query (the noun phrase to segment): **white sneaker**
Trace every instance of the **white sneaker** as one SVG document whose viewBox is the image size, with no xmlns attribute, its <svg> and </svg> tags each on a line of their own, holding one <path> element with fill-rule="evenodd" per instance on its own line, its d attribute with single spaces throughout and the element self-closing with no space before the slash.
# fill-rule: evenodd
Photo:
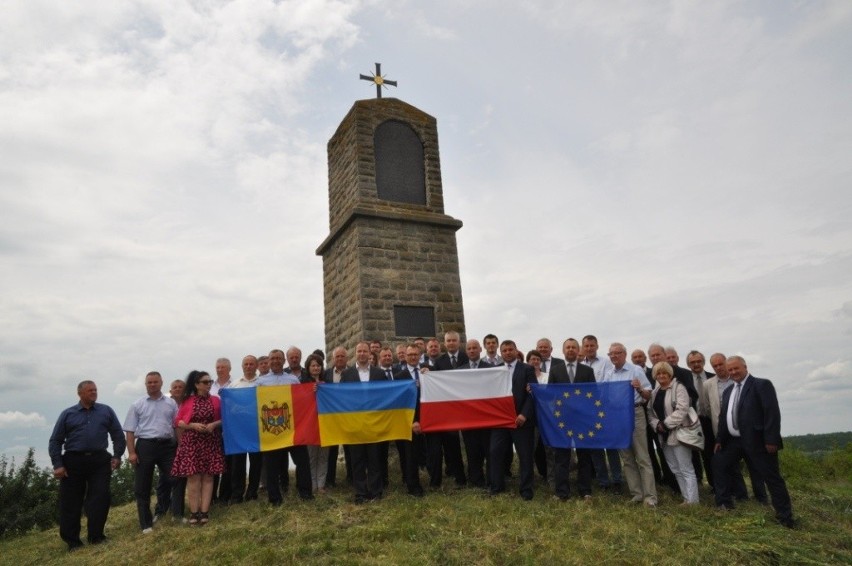
<svg viewBox="0 0 852 566">
<path fill-rule="evenodd" d="M 153 528 L 149 527 L 142 530 L 143 535 L 144 534 L 149 534 L 153 532 Z"/>
</svg>

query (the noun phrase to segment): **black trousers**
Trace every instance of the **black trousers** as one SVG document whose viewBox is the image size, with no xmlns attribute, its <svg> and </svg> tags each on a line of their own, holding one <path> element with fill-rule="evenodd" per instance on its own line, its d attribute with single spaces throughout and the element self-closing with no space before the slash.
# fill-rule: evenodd
<svg viewBox="0 0 852 566">
<path fill-rule="evenodd" d="M 555 482 L 555 495 L 560 498 L 565 499 L 571 496 L 569 476 L 570 463 L 571 459 L 571 449 L 559 448 L 554 448 L 555 464 L 554 478 Z M 577 475 L 577 490 L 580 496 L 591 495 L 591 489 L 593 466 L 590 450 L 584 449 L 576 449 L 578 466 Z"/>
<path fill-rule="evenodd" d="M 739 467 L 741 460 L 745 458 L 751 461 L 751 465 L 762 478 L 768 489 L 773 507 L 779 520 L 786 521 L 792 520 L 792 509 L 790 497 L 784 480 L 780 473 L 778 453 L 770 454 L 761 447 L 757 450 L 746 450 L 740 438 L 732 437 L 714 457 L 715 501 L 717 505 L 733 506 L 733 491 L 732 486 L 733 470 Z"/>
<path fill-rule="evenodd" d="M 467 461 L 468 479 L 473 486 L 478 487 L 486 487 L 490 476 L 489 470 L 490 460 L 489 454 L 490 450 L 490 443 L 491 429 L 474 429 L 462 431 Z"/>
<path fill-rule="evenodd" d="M 430 477 L 430 485 L 437 487 L 441 486 L 443 474 L 443 462 L 445 459 L 448 474 L 453 477 L 458 485 L 465 485 L 466 478 L 461 450 L 461 445 L 458 431 L 425 433 L 428 452 L 428 462 L 427 466 Z"/>
<path fill-rule="evenodd" d="M 261 472 L 262 462 L 263 457 L 261 451 L 256 453 L 240 454 L 235 454 L 231 456 L 232 467 L 230 471 L 231 483 L 231 502 L 242 502 L 244 499 L 249 500 L 257 499 Z M 248 481 L 248 486 L 246 486 L 246 464 L 247 456 L 249 464 Z"/>
<path fill-rule="evenodd" d="M 380 450 L 381 466 L 383 485 L 386 488 L 389 484 L 389 475 L 388 464 L 391 441 L 381 443 Z M 399 464 L 401 473 L 402 483 L 406 484 L 407 468 L 407 459 L 408 455 L 404 443 L 411 441 L 397 440 L 395 444 L 398 455 Z"/>
<path fill-rule="evenodd" d="M 186 477 L 172 477 L 172 488 L 170 509 L 173 517 L 183 517 L 185 509 L 185 499 L 187 479 Z"/>
<path fill-rule="evenodd" d="M 60 537 L 71 547 L 83 545 L 80 536 L 82 512 L 85 508 L 87 519 L 88 540 L 91 544 L 105 541 L 104 529 L 110 506 L 111 455 L 106 451 L 94 452 L 66 452 L 63 456 L 63 466 L 69 476 L 60 480 L 59 505 L 60 515 L 59 519 Z"/>
<path fill-rule="evenodd" d="M 370 443 L 366 444 L 349 445 L 349 451 L 352 458 L 353 479 L 356 501 L 363 501 L 381 498 L 383 494 L 383 484 L 381 474 L 381 443 Z"/>
<path fill-rule="evenodd" d="M 326 487 L 336 487 L 337 463 L 339 452 L 339 446 L 331 446 L 329 449 L 328 464 L 326 482 Z M 348 445 L 343 446 L 345 468 L 346 470 L 346 480 L 350 483 L 352 480 L 352 464 Z"/>
<path fill-rule="evenodd" d="M 490 456 L 492 463 L 491 470 L 490 493 L 497 493 L 505 491 L 505 469 L 494 463 L 505 462 L 507 452 L 511 452 L 513 444 L 519 460 L 519 489 L 521 496 L 525 499 L 531 499 L 533 495 L 534 478 L 533 465 L 533 459 L 535 427 L 529 425 L 516 429 L 492 429 L 491 434 L 491 441 Z"/>
<path fill-rule="evenodd" d="M 285 484 L 284 477 L 289 485 L 289 458 L 292 458 L 296 468 L 296 484 L 299 495 L 302 499 L 313 499 L 309 456 L 306 446 L 294 446 L 289 448 L 264 452 L 264 464 L 266 468 L 266 486 L 269 502 L 273 504 L 279 504 L 283 502 L 282 488 Z"/>
<path fill-rule="evenodd" d="M 161 494 L 158 487 L 158 513 L 160 507 L 168 509 L 170 505 L 172 486 L 171 470 L 176 450 L 176 442 L 172 439 L 162 441 L 158 440 L 140 438 L 136 440 L 135 448 L 138 459 L 134 479 L 134 491 L 140 528 L 144 530 L 153 526 L 153 517 L 150 505 L 150 501 L 154 470 L 158 470 L 161 480 L 165 478 Z M 159 501 L 166 497 L 168 501 Z"/>
<path fill-rule="evenodd" d="M 418 446 L 416 442 L 400 440 L 397 443 L 397 447 L 400 451 L 401 463 L 404 455 L 404 464 L 405 468 L 403 477 L 409 494 L 418 496 L 423 494 L 423 490 L 420 482 L 419 475 Z M 423 435 L 414 435 L 413 440 L 419 437 Z"/>
</svg>

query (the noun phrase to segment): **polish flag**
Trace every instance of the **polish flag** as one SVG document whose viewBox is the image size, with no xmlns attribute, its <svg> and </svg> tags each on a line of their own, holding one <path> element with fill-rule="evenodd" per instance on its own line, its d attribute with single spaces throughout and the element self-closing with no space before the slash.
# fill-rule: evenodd
<svg viewBox="0 0 852 566">
<path fill-rule="evenodd" d="M 486 428 L 515 428 L 515 410 L 511 387 L 511 377 L 506 367 L 475 369 L 460 369 L 443 371 L 430 371 L 421 375 L 420 384 L 420 425 L 423 432 L 434 432 Z"/>
</svg>

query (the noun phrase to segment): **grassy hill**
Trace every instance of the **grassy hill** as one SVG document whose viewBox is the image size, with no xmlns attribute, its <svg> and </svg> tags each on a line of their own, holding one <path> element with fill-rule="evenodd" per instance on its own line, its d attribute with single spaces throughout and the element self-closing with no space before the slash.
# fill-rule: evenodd
<svg viewBox="0 0 852 566">
<path fill-rule="evenodd" d="M 173 566 L 220 564 L 279 564 L 297 561 L 302 564 L 551 564 L 555 563 L 670 564 L 852 564 L 852 446 L 829 459 L 818 463 L 797 451 L 782 451 L 782 469 L 787 477 L 800 527 L 792 531 L 775 524 L 772 509 L 749 501 L 728 514 L 715 510 L 707 486 L 701 487 L 701 505 L 683 508 L 665 487 L 660 493 L 660 506 L 654 510 L 630 504 L 626 496 L 596 493 L 592 502 L 556 501 L 544 482 L 537 483 L 535 501 L 525 502 L 515 495 L 516 483 L 508 484 L 513 494 L 492 498 L 473 488 L 446 487 L 417 500 L 406 495 L 397 480 L 382 501 L 354 506 L 350 489 L 341 487 L 306 503 L 291 495 L 281 507 L 273 508 L 260 501 L 229 507 L 214 507 L 208 527 L 193 527 L 172 523 L 170 517 L 155 526 L 154 534 L 144 535 L 139 531 L 133 503 L 112 509 L 107 527 L 108 543 L 68 554 L 55 529 L 0 541 L 0 564 L 166 564 Z"/>
</svg>

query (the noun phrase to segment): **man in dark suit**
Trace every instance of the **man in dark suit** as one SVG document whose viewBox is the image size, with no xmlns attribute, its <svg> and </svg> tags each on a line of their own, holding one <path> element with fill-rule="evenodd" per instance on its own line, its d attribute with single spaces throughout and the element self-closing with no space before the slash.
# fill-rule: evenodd
<svg viewBox="0 0 852 566">
<path fill-rule="evenodd" d="M 497 428 L 491 431 L 490 461 L 492 462 L 489 494 L 494 495 L 505 491 L 505 471 L 496 463 L 505 462 L 506 454 L 511 450 L 513 443 L 518 456 L 520 491 L 521 497 L 528 501 L 533 499 L 534 476 L 533 471 L 533 459 L 535 424 L 535 409 L 532 397 L 528 390 L 530 384 L 537 383 L 534 368 L 520 360 L 515 343 L 510 340 L 504 340 L 500 345 L 501 356 L 511 377 L 511 385 L 516 414 L 516 429 Z"/>
<path fill-rule="evenodd" d="M 383 494 L 383 484 L 381 472 L 381 443 L 351 444 L 349 450 L 352 460 L 353 483 L 355 490 L 355 502 L 360 503 L 380 499 Z M 353 382 L 382 381 L 387 380 L 387 376 L 377 367 L 370 365 L 371 357 L 370 346 L 369 342 L 361 342 L 357 344 L 355 353 L 356 365 L 344 370 L 341 376 L 341 383 Z"/>
<path fill-rule="evenodd" d="M 420 390 L 419 383 L 420 375 L 420 361 L 421 351 L 414 342 L 406 346 L 405 361 L 400 371 L 394 375 L 394 380 L 405 379 L 412 379 L 417 383 L 418 391 L 418 398 L 415 410 L 415 414 L 412 425 L 412 440 L 397 440 L 397 446 L 401 460 L 400 464 L 404 466 L 403 477 L 409 494 L 418 497 L 422 497 L 424 493 L 419 480 L 419 456 L 423 436 L 420 431 L 419 418 L 420 402 L 419 398 Z"/>
<path fill-rule="evenodd" d="M 717 506 L 724 509 L 733 509 L 731 482 L 733 468 L 739 466 L 741 460 L 745 457 L 750 459 L 765 481 L 777 519 L 783 525 L 791 529 L 795 526 L 789 494 L 779 468 L 778 452 L 783 446 L 780 430 L 780 411 L 774 387 L 769 380 L 749 375 L 745 360 L 740 355 L 727 358 L 727 372 L 736 385 L 725 390 L 719 417 L 718 434 L 714 448 L 716 456 L 714 460 L 715 496 Z"/>
<path fill-rule="evenodd" d="M 341 379 L 343 371 L 347 368 L 348 353 L 345 347 L 339 346 L 332 351 L 332 366 L 324 370 L 322 377 L 322 381 L 326 383 L 339 383 Z M 326 482 L 326 487 L 332 488 L 336 486 L 336 477 L 339 448 L 338 446 L 331 446 L 329 449 L 328 464 Z M 351 459 L 348 446 L 343 446 L 347 482 L 352 483 L 352 470 Z"/>
<path fill-rule="evenodd" d="M 551 488 L 555 486 L 554 479 L 555 461 L 554 454 L 550 448 L 545 446 L 541 438 L 540 434 L 536 434 L 536 446 L 534 456 L 534 462 L 541 476 L 546 478 Z M 564 367 L 565 363 L 563 359 L 552 356 L 553 347 L 550 338 L 543 337 L 537 341 L 535 350 L 541 354 L 541 374 L 539 377 L 539 383 L 547 383 L 549 373 L 554 366 L 561 365 Z"/>
<path fill-rule="evenodd" d="M 425 354 L 422 362 L 421 363 L 421 367 L 427 367 L 430 369 L 437 369 L 437 362 L 441 355 L 441 348 L 440 343 L 435 337 L 427 341 Z"/>
<path fill-rule="evenodd" d="M 548 383 L 581 383 L 595 382 L 594 370 L 589 366 L 579 362 L 580 344 L 575 338 L 568 338 L 563 342 L 564 365 L 555 365 L 549 375 Z M 554 448 L 555 460 L 554 478 L 555 482 L 555 493 L 558 498 L 564 501 L 570 497 L 569 471 L 571 456 L 571 448 Z M 592 463 L 590 451 L 586 449 L 576 449 L 578 468 L 577 488 L 580 495 L 585 499 L 591 499 Z"/>
<path fill-rule="evenodd" d="M 388 380 L 394 380 L 394 375 L 399 372 L 394 369 L 393 356 L 393 350 L 389 347 L 382 347 L 378 353 L 379 363 L 379 368 L 385 375 Z M 387 487 L 389 484 L 388 465 L 388 461 L 390 442 L 380 442 L 381 471 L 383 486 Z M 399 459 L 403 481 L 405 476 L 404 455 L 400 450 Z"/>
<path fill-rule="evenodd" d="M 446 431 L 444 432 L 427 434 L 426 439 L 429 452 L 429 469 L 431 478 L 430 485 L 438 488 L 441 484 L 443 460 L 446 462 L 447 475 L 455 478 L 456 484 L 462 487 L 466 482 L 466 478 L 462 456 L 459 431 Z M 449 331 L 444 334 L 444 344 L 446 351 L 435 359 L 431 369 L 443 371 L 466 367 L 469 361 L 465 352 L 460 349 L 460 336 L 458 332 Z"/>
<path fill-rule="evenodd" d="M 708 485 L 713 489 L 712 462 L 712 452 L 715 439 L 711 419 L 707 416 L 703 416 L 699 411 L 699 416 L 705 440 L 705 446 L 703 451 L 693 451 L 693 463 L 698 484 L 702 483 L 702 469 L 706 475 Z M 687 365 L 691 372 L 695 386 L 699 395 L 699 406 L 703 404 L 705 395 L 704 388 L 705 382 L 715 376 L 714 373 L 705 371 L 706 359 L 700 351 L 692 350 L 687 355 Z"/>
<path fill-rule="evenodd" d="M 471 484 L 476 487 L 485 488 L 488 482 L 490 457 L 489 459 L 491 428 L 462 430 L 467 460 L 467 466 L 468 478 Z M 470 339 L 466 344 L 467 363 L 457 369 L 473 369 L 493 367 L 481 358 L 482 347 L 477 339 Z M 485 472 L 482 471 L 485 466 Z"/>
</svg>

